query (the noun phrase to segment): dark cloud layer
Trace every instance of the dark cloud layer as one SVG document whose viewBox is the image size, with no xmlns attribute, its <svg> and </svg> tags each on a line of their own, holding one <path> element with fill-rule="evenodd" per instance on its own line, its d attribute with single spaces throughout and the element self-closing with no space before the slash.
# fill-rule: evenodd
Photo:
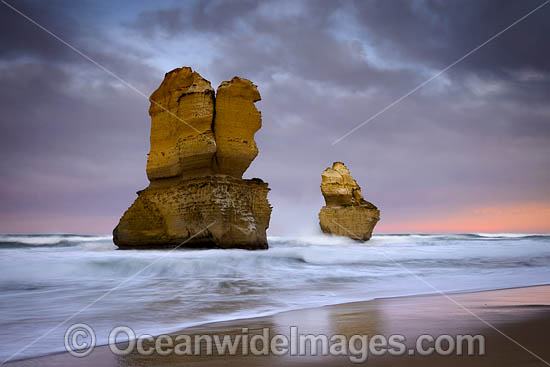
<svg viewBox="0 0 550 367">
<path fill-rule="evenodd" d="M 38 31 L 37 27 L 3 4 L 0 13 L 1 30 L 0 35 L 0 57 L 3 62 L 21 58 L 46 58 L 52 62 L 56 62 L 65 58 L 74 56 L 72 51 L 59 42 L 52 42 L 51 37 L 46 32 Z M 82 35 L 79 29 L 78 22 L 64 10 L 68 4 L 67 2 L 53 1 L 49 3 L 43 2 L 18 2 L 13 4 L 19 10 L 31 18 L 39 18 L 43 26 L 53 32 L 65 35 L 68 42 L 76 41 Z"/>
<path fill-rule="evenodd" d="M 98 2 L 16 2 L 15 6 L 149 96 L 168 69 L 189 64 L 215 85 L 236 75 L 253 79 L 262 94 L 263 129 L 256 135 L 260 154 L 245 175 L 262 177 L 273 187 L 269 197 L 274 207 L 271 234 L 311 231 L 316 225 L 316 214 L 323 201 L 318 188 L 321 171 L 337 159 L 347 163 L 371 200 L 382 208 L 384 223 L 449 214 L 468 208 L 550 202 L 550 104 L 550 51 L 546 37 L 550 32 L 550 6 L 546 6 L 408 98 L 334 146 L 332 142 L 405 93 L 542 3 L 542 1 L 457 1 L 234 1 L 159 2 L 122 4 L 118 12 Z M 91 228 L 107 232 L 135 197 L 134 192 L 147 184 L 144 171 L 149 129 L 148 101 L 3 5 L 0 9 L 0 94 L 2 134 L 0 140 L 3 178 L 0 188 L 2 232 L 47 230 L 86 231 L 86 220 L 108 219 Z M 60 225 L 52 229 L 51 218 L 59 218 Z"/>
<path fill-rule="evenodd" d="M 445 66 L 507 27 L 524 15 L 543 3 L 543 1 L 500 1 L 480 0 L 458 1 L 441 1 L 433 0 L 420 3 L 403 0 L 391 2 L 385 1 L 356 1 L 357 19 L 367 30 L 366 36 L 386 52 L 394 52 L 408 58 L 440 68 Z M 550 71 L 550 65 L 547 61 L 550 56 L 550 49 L 543 46 L 548 43 L 546 35 L 550 30 L 548 19 L 550 15 L 550 6 L 545 6 L 531 16 L 528 21 L 522 22 L 507 31 L 506 36 L 497 38 L 481 52 L 475 54 L 466 62 L 459 65 L 459 69 L 466 70 L 471 69 L 476 72 L 499 72 L 512 70 L 518 68 L 532 68 L 538 70 Z"/>
</svg>

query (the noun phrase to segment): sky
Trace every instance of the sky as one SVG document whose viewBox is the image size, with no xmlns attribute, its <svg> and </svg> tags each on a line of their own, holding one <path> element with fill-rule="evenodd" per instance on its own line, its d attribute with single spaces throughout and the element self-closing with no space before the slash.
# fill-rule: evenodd
<svg viewBox="0 0 550 367">
<path fill-rule="evenodd" d="M 544 0 L 302 1 L 31 1 L 5 0 L 41 27 L 0 2 L 0 172 L 0 233 L 109 233 L 136 197 L 136 192 L 148 186 L 145 170 L 150 128 L 148 96 L 160 85 L 166 71 L 188 65 L 216 86 L 236 75 L 255 82 L 263 98 L 256 105 L 262 114 L 263 126 L 255 137 L 260 152 L 245 174 L 245 178 L 259 177 L 270 184 L 269 200 L 273 207 L 268 235 L 305 235 L 319 232 L 317 215 L 324 202 L 320 189 L 321 172 L 335 161 L 344 161 L 361 187 L 364 196 L 382 211 L 375 233 L 550 232 L 550 4 L 544 6 L 402 100 L 398 100 L 540 5 Z M 351 130 L 397 100 L 395 104 L 347 136 Z"/>
</svg>

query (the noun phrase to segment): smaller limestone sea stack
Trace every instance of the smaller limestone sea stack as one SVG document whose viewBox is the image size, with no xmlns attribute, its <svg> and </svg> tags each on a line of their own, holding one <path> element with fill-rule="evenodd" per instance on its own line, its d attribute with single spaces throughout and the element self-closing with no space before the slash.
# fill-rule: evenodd
<svg viewBox="0 0 550 367">
<path fill-rule="evenodd" d="M 322 207 L 319 216 L 321 229 L 325 233 L 346 236 L 356 240 L 365 241 L 369 240 L 372 234 L 373 229 L 380 218 L 380 211 L 371 203 L 365 200 L 361 193 L 361 189 L 357 183 L 352 177 L 346 166 L 340 162 L 334 162 L 332 168 L 327 168 L 322 174 L 321 191 L 325 199 L 326 205 Z"/>
<path fill-rule="evenodd" d="M 237 77 L 221 83 L 216 94 L 209 81 L 185 66 L 167 73 L 159 88 L 152 94 L 149 112 L 152 120 L 150 141 L 151 147 L 148 157 L 146 170 L 150 185 L 138 193 L 137 199 L 123 215 L 113 233 L 114 243 L 121 249 L 143 248 L 199 247 L 264 249 L 268 247 L 266 232 L 270 222 L 271 207 L 267 199 L 268 184 L 259 179 L 242 179 L 243 174 L 258 153 L 253 135 L 261 128 L 261 114 L 253 104 L 261 99 L 256 86 L 248 80 Z"/>
</svg>

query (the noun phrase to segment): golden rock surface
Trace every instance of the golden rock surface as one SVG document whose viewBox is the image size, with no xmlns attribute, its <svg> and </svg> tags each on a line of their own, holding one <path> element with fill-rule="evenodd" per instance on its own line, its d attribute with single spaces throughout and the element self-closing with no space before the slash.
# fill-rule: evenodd
<svg viewBox="0 0 550 367">
<path fill-rule="evenodd" d="M 214 111 L 214 91 L 209 82 L 187 67 L 183 67 L 167 73 L 161 85 L 150 97 L 151 105 L 149 111 L 152 120 L 150 141 L 151 147 L 147 162 L 147 177 L 151 180 L 173 177 L 190 177 L 206 175 L 213 173 L 212 163 L 216 150 L 216 144 L 212 130 Z"/>
<path fill-rule="evenodd" d="M 217 145 L 216 160 L 218 173 L 225 174 L 240 178 L 257 155 L 258 151 L 253 135 L 261 128 L 261 115 L 253 103 L 262 100 L 256 86 L 248 80 L 236 77 L 229 81 L 223 81 L 217 89 L 216 98 L 216 113 L 214 121 L 214 132 Z"/>
<path fill-rule="evenodd" d="M 214 176 L 192 178 L 168 185 L 151 185 L 143 191 L 138 192 L 138 197 L 134 203 L 124 214 L 114 232 L 115 244 L 121 248 L 174 248 L 185 242 L 181 247 L 201 247 L 263 249 L 268 248 L 266 233 L 269 224 L 271 208 L 267 199 L 268 184 L 258 179 L 246 180 L 234 178 L 230 176 Z"/>
<path fill-rule="evenodd" d="M 220 85 L 217 97 L 210 83 L 190 68 L 184 67 L 167 73 L 161 85 L 151 96 L 151 148 L 147 162 L 147 175 L 151 184 L 145 189 L 138 192 L 138 197 L 129 209 L 125 212 L 113 233 L 114 243 L 121 248 L 149 248 L 202 247 L 264 249 L 268 247 L 266 235 L 272 208 L 267 200 L 268 184 L 259 179 L 242 179 L 243 174 L 258 153 L 253 134 L 261 127 L 261 116 L 253 103 L 261 99 L 257 87 L 248 80 L 236 77 Z"/>
<path fill-rule="evenodd" d="M 324 233 L 340 235 L 363 241 L 370 239 L 373 230 L 380 217 L 380 212 L 373 204 L 365 200 L 361 192 L 361 188 L 353 178 L 345 165 L 340 162 L 334 162 L 332 168 L 327 168 L 322 174 L 321 191 L 325 199 L 326 204 L 321 210 L 319 214 L 320 224 L 321 228 Z"/>
</svg>

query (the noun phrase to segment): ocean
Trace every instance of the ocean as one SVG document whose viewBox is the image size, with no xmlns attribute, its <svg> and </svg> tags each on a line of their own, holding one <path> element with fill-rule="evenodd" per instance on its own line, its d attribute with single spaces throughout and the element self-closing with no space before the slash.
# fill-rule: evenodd
<svg viewBox="0 0 550 367">
<path fill-rule="evenodd" d="M 260 316 L 288 310 L 386 297 L 435 293 L 496 289 L 544 284 L 550 281 L 550 236 L 537 234 L 478 234 L 447 235 L 376 235 L 367 243 L 358 243 L 344 238 L 319 235 L 304 237 L 269 237 L 270 250 L 261 251 L 229 250 L 117 251 L 110 235 L 101 236 L 61 234 L 51 235 L 0 235 L 0 357 L 2 361 L 21 350 L 15 359 L 48 354 L 64 350 L 63 339 L 65 331 L 71 324 L 83 322 L 95 329 L 98 344 L 105 344 L 110 330 L 119 325 L 129 326 L 139 334 L 158 334 L 208 322 Z"/>
</svg>

